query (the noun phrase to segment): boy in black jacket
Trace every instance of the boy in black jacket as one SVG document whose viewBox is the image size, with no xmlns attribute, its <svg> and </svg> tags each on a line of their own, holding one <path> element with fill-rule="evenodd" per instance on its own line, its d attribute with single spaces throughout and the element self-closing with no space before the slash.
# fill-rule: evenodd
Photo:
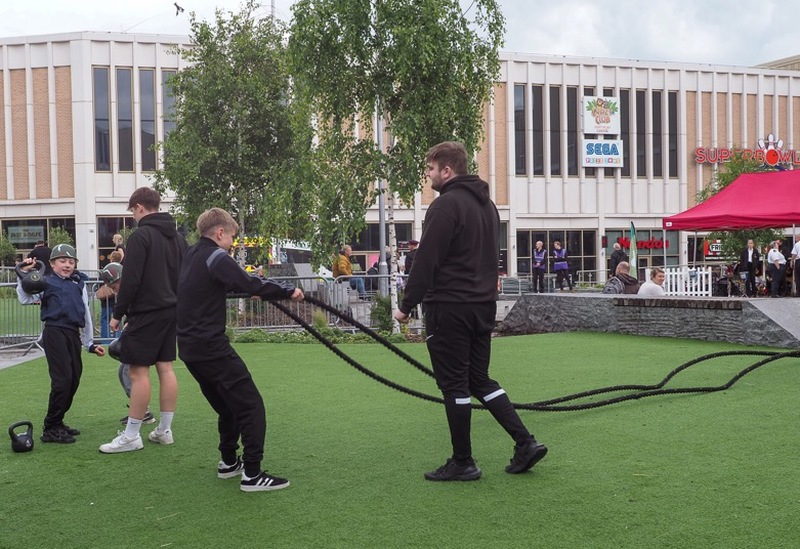
<svg viewBox="0 0 800 549">
<path fill-rule="evenodd" d="M 290 284 L 248 275 L 228 253 L 239 226 L 224 209 L 213 208 L 198 216 L 197 225 L 200 241 L 188 250 L 180 272 L 178 288 L 178 324 L 177 331 L 179 354 L 211 406 L 219 415 L 218 424 L 221 460 L 218 466 L 218 477 L 225 479 L 241 475 L 241 491 L 264 491 L 281 489 L 289 486 L 289 481 L 269 474 L 261 470 L 266 424 L 263 400 L 245 364 L 231 346 L 226 333 L 226 294 L 231 291 L 245 293 L 267 299 L 288 299 L 300 301 L 304 298 L 302 290 Z M 239 437 L 244 447 L 241 460 L 237 455 Z"/>
<path fill-rule="evenodd" d="M 23 304 L 41 303 L 41 319 L 44 325 L 41 341 L 46 356 L 51 385 L 47 415 L 44 420 L 42 442 L 74 443 L 80 431 L 64 424 L 64 416 L 71 406 L 79 385 L 82 372 L 81 345 L 98 356 L 105 356 L 104 347 L 93 344 L 93 329 L 84 276 L 76 270 L 77 258 L 75 248 L 67 244 L 59 244 L 53 248 L 50 258 L 52 273 L 44 276 L 46 286 L 43 292 L 34 294 L 27 293 L 19 283 L 17 287 L 18 300 Z M 27 258 L 21 270 L 29 272 L 35 265 L 35 259 Z"/>
</svg>

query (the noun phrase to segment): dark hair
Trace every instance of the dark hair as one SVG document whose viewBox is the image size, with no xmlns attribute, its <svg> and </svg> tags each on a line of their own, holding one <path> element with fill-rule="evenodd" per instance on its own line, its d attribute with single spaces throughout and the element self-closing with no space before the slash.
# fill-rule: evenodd
<svg viewBox="0 0 800 549">
<path fill-rule="evenodd" d="M 161 198 L 159 194 L 153 189 L 149 187 L 142 187 L 135 190 L 131 195 L 129 199 L 128 206 L 129 211 L 138 204 L 148 211 L 156 211 L 159 209 Z"/>
<path fill-rule="evenodd" d="M 445 141 L 434 146 L 427 152 L 426 159 L 427 163 L 435 163 L 439 169 L 449 166 L 455 175 L 463 175 L 467 174 L 467 152 L 463 144 L 451 141 Z"/>
</svg>

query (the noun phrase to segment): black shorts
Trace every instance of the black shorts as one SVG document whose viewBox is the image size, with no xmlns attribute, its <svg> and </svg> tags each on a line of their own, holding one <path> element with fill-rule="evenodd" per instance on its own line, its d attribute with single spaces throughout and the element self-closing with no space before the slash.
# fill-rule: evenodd
<svg viewBox="0 0 800 549">
<path fill-rule="evenodd" d="M 158 362 L 173 362 L 176 358 L 176 327 L 177 323 L 176 308 L 173 307 L 129 316 L 125 328 L 120 337 L 120 362 L 135 365 L 152 365 Z"/>
</svg>

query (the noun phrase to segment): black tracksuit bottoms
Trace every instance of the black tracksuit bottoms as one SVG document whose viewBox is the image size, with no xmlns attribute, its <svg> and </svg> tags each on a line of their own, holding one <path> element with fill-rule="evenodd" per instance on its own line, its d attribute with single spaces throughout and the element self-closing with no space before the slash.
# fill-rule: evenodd
<svg viewBox="0 0 800 549">
<path fill-rule="evenodd" d="M 265 407 L 261 396 L 244 362 L 232 348 L 227 356 L 207 361 L 185 361 L 187 368 L 199 384 L 201 391 L 218 415 L 218 429 L 220 438 L 219 449 L 223 461 L 229 464 L 235 462 L 240 436 L 243 448 L 242 457 L 248 476 L 253 476 L 255 471 L 260 472 L 260 465 L 263 457 L 266 428 Z"/>
<path fill-rule="evenodd" d="M 488 374 L 491 351 L 491 335 L 495 322 L 496 302 L 478 303 L 446 303 L 438 302 L 424 304 L 428 348 L 437 385 L 443 394 L 453 450 L 453 459 L 463 462 L 471 458 L 471 437 L 470 433 L 471 415 L 470 395 L 475 396 L 490 412 L 496 420 L 519 445 L 531 440 L 532 436 L 521 420 L 504 390 Z"/>
<path fill-rule="evenodd" d="M 44 420 L 43 431 L 55 428 L 63 424 L 65 415 L 72 405 L 74 397 L 78 389 L 82 373 L 81 344 L 80 334 L 78 328 L 70 329 L 45 325 L 42 336 L 42 345 L 46 357 L 51 384 L 47 414 Z"/>
</svg>

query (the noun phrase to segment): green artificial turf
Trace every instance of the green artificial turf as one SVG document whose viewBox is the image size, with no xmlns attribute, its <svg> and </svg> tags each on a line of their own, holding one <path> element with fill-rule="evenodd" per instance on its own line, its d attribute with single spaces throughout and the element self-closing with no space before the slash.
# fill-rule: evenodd
<svg viewBox="0 0 800 549">
<path fill-rule="evenodd" d="M 796 547 L 800 500 L 797 459 L 800 454 L 797 415 L 800 374 L 798 359 L 783 359 L 750 373 L 730 389 L 719 393 L 659 396 L 577 412 L 521 412 L 524 421 L 551 452 L 529 474 L 509 475 L 502 470 L 512 455 L 512 442 L 485 410 L 473 413 L 473 451 L 484 477 L 473 483 L 434 483 L 423 480 L 422 473 L 441 465 L 451 452 L 442 407 L 386 388 L 352 368 L 320 345 L 238 344 L 264 397 L 269 421 L 264 467 L 292 482 L 286 491 L 249 494 L 239 491 L 237 481 L 216 479 L 216 418 L 182 363 L 175 364 L 181 390 L 174 425 L 175 444 L 165 448 L 145 441 L 145 450 L 129 454 L 101 455 L 96 447 L 115 436 L 126 407 L 113 360 L 84 355 L 84 378 L 66 422 L 84 431 L 75 445 L 42 444 L 38 439 L 50 385 L 44 358 L 0 371 L 0 427 L 27 418 L 34 422 L 37 439 L 33 453 L 13 454 L 8 443 L 0 446 L 0 547 L 112 547 L 517 548 L 765 548 Z M 570 333 L 499 338 L 494 341 L 492 371 L 515 402 L 532 402 L 608 385 L 655 383 L 684 362 L 704 354 L 743 347 L 728 344 L 608 334 Z M 438 395 L 432 380 L 378 345 L 348 345 L 341 349 L 383 376 L 420 391 Z M 719 385 L 761 357 L 727 357 L 693 367 L 674 378 L 669 387 Z M 429 363 L 424 345 L 406 344 L 401 347 L 425 364 Z"/>
</svg>

